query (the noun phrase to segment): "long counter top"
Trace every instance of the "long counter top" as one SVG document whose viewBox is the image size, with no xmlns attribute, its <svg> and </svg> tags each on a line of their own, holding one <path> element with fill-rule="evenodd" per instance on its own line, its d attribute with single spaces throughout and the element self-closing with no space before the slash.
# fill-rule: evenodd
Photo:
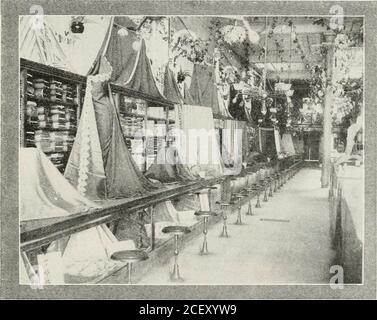
<svg viewBox="0 0 377 320">
<path fill-rule="evenodd" d="M 218 178 L 205 179 L 184 183 L 164 184 L 162 188 L 139 197 L 135 197 L 113 200 L 105 200 L 97 202 L 99 208 L 89 210 L 81 213 L 75 214 L 65 217 L 24 221 L 20 222 L 20 249 L 24 251 L 28 251 L 39 248 L 50 243 L 55 240 L 102 224 L 118 220 L 130 213 L 145 209 L 163 201 L 175 199 L 181 196 L 206 187 L 207 186 L 214 185 L 219 183 L 228 177 L 230 178 L 235 176 L 223 176 Z M 259 163 L 248 170 L 255 170 L 273 165 L 272 161 L 271 163 Z"/>
<path fill-rule="evenodd" d="M 113 200 L 105 200 L 97 203 L 100 207 L 89 211 L 65 217 L 25 221 L 20 223 L 21 238 L 21 242 L 20 246 L 21 250 L 28 251 L 40 247 L 58 239 L 86 229 L 122 218 L 126 209 L 128 213 L 144 209 L 160 202 L 173 199 L 185 194 L 219 183 L 224 178 L 214 178 L 212 179 L 196 181 L 183 184 L 181 183 L 166 185 L 162 188 L 143 196 Z"/>
</svg>

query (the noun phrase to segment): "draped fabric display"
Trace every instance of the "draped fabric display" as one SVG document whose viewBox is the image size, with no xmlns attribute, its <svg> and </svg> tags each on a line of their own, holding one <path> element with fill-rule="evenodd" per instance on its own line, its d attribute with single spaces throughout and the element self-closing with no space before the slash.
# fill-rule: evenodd
<svg viewBox="0 0 377 320">
<path fill-rule="evenodd" d="M 191 96 L 194 101 L 194 105 L 209 107 L 212 109 L 213 114 L 221 114 L 219 107 L 218 94 L 215 82 L 215 72 L 214 68 L 210 66 L 204 65 L 195 64 L 193 70 L 190 88 L 190 92 Z"/>
<path fill-rule="evenodd" d="M 196 178 L 190 171 L 187 165 L 184 164 L 179 154 L 179 148 L 173 145 L 167 147 L 164 146 L 158 150 L 156 158 L 153 164 L 149 168 L 145 175 L 146 177 L 167 183 L 179 180 L 194 180 Z M 175 129 L 180 129 L 181 126 L 178 114 L 181 110 L 180 102 L 182 104 L 182 98 L 177 84 L 174 78 L 172 71 L 166 65 L 164 84 L 164 94 L 169 100 L 178 103 L 175 107 Z M 175 130 L 170 130 L 168 134 L 169 134 L 173 140 L 175 135 Z"/>
<path fill-rule="evenodd" d="M 113 103 L 110 99 L 111 95 L 108 90 L 105 90 L 105 82 L 95 84 L 92 91 L 94 108 L 96 116 L 96 120 L 100 141 L 106 177 L 107 196 L 110 198 L 119 198 L 145 194 L 148 191 L 158 188 L 145 178 L 139 170 L 128 149 L 124 140 L 118 113 Z M 103 59 L 100 67 L 101 73 L 107 73 L 111 68 L 105 59 Z"/>
<path fill-rule="evenodd" d="M 224 127 L 222 131 L 222 152 L 223 160 L 225 168 L 224 171 L 229 171 L 228 175 L 229 174 L 239 174 L 242 168 L 242 157 L 243 149 L 242 151 L 243 141 L 243 132 L 245 128 L 245 123 L 239 121 L 231 120 L 224 120 Z"/>
<path fill-rule="evenodd" d="M 146 177 L 166 183 L 177 181 L 193 180 L 197 179 L 190 171 L 187 165 L 184 165 L 182 160 L 179 155 L 177 148 L 171 146 L 166 148 L 162 148 L 158 151 L 157 156 L 153 164 L 149 168 L 145 174 Z"/>
<path fill-rule="evenodd" d="M 277 155 L 280 151 L 280 136 L 278 131 L 272 128 L 261 128 L 260 126 L 259 131 L 259 144 L 260 152 L 265 155 L 271 158 L 276 158 Z"/>
<path fill-rule="evenodd" d="M 304 153 L 304 143 L 303 139 L 296 135 L 292 137 L 293 145 L 294 143 L 295 152 L 296 154 L 300 154 Z"/>
<path fill-rule="evenodd" d="M 174 206 L 171 201 L 166 201 L 156 205 L 154 208 L 155 237 L 158 239 L 167 238 L 171 237 L 169 235 L 162 232 L 162 229 L 167 226 L 176 225 L 191 226 L 198 222 L 196 216 L 194 215 L 195 211 L 191 210 L 178 211 Z M 149 238 L 151 235 L 151 224 L 149 223 L 145 225 Z"/>
<path fill-rule="evenodd" d="M 111 259 L 111 256 L 114 252 L 122 250 L 131 250 L 135 249 L 135 245 L 133 241 L 118 241 L 114 235 L 106 225 L 100 225 L 74 234 L 69 237 L 60 239 L 52 242 L 48 248 L 47 253 L 57 252 L 61 258 L 62 270 L 64 274 L 64 283 L 83 283 L 92 281 L 96 278 L 100 277 L 120 267 L 122 264 Z"/>
<path fill-rule="evenodd" d="M 281 142 L 282 151 L 289 155 L 294 155 L 296 154 L 292 139 L 292 135 L 289 133 L 284 133 L 282 137 Z"/>
<path fill-rule="evenodd" d="M 151 65 L 146 53 L 146 48 L 145 41 L 138 36 L 135 32 L 126 28 L 133 22 L 127 17 L 115 17 L 111 30 L 108 35 L 107 39 L 105 39 L 102 51 L 92 69 L 91 74 L 98 73 L 101 60 L 106 57 L 113 69 L 110 81 L 133 90 L 144 93 L 163 100 L 164 98 L 158 88 L 152 72 Z"/>
<path fill-rule="evenodd" d="M 216 177 L 223 174 L 223 165 L 214 127 L 214 122 L 211 108 L 199 106 L 195 106 L 183 105 L 180 117 L 180 122 L 182 126 L 182 130 L 183 136 L 178 137 L 177 145 L 181 147 L 179 147 L 180 154 L 185 164 L 189 165 L 190 171 L 194 174 L 205 174 L 206 177 Z"/>
<path fill-rule="evenodd" d="M 188 88 L 186 83 L 184 83 L 184 103 L 187 105 L 194 105 L 196 104 L 193 97 L 192 96 L 190 92 L 189 88 Z"/>
<path fill-rule="evenodd" d="M 74 144 L 68 160 L 64 175 L 67 180 L 83 195 L 94 200 L 105 198 L 107 194 L 106 187 L 106 180 L 102 153 L 99 134 L 96 123 L 96 117 L 93 104 L 93 98 L 92 94 L 97 86 L 101 86 L 110 73 L 94 76 L 88 76 L 86 89 L 83 107 Z"/>
<path fill-rule="evenodd" d="M 58 217 L 62 217 L 89 210 L 89 208 L 98 207 L 94 203 L 88 200 L 78 193 L 76 189 L 65 179 L 54 165 L 50 161 L 42 151 L 36 148 L 21 148 L 19 153 L 20 209 L 20 220 L 23 221 L 37 219 L 42 219 Z"/>
<path fill-rule="evenodd" d="M 110 81 L 120 85 L 127 83 L 130 79 L 136 66 L 139 57 L 140 41 L 136 33 L 126 28 L 132 25 L 132 21 L 126 17 L 114 17 L 109 30 L 98 56 L 92 69 L 89 73 L 92 74 L 97 74 L 99 71 L 99 62 L 104 55 L 109 62 L 113 69 Z"/>
<path fill-rule="evenodd" d="M 32 15 L 28 16 L 20 16 L 19 25 L 19 41 L 20 45 L 19 49 L 20 57 L 37 62 L 65 69 L 72 69 L 68 61 L 67 57 L 53 31 L 47 24 L 48 19 L 45 16 L 43 19 L 38 17 L 38 15 Z"/>
<path fill-rule="evenodd" d="M 281 143 L 281 139 L 279 131 L 276 129 L 274 129 L 275 147 L 277 154 L 281 153 L 282 152 Z"/>
<path fill-rule="evenodd" d="M 149 60 L 146 54 L 146 48 L 145 41 L 141 40 L 140 50 L 139 50 L 137 63 L 129 81 L 128 80 L 125 84 L 126 87 L 136 91 L 144 93 L 157 98 L 164 99 L 158 88 L 154 77 L 152 71 Z"/>
<path fill-rule="evenodd" d="M 169 65 L 166 65 L 166 67 L 164 77 L 164 96 L 169 100 L 177 104 L 181 104 L 183 101 L 179 88 L 176 81 L 175 80 L 173 72 L 170 70 Z"/>
<path fill-rule="evenodd" d="M 71 235 L 63 254 L 62 257 L 65 268 L 66 277 L 68 282 L 81 282 L 82 280 L 87 281 L 91 278 L 100 276 L 105 274 L 120 263 L 110 259 L 112 253 L 121 250 L 131 250 L 135 249 L 135 245 L 133 241 L 118 241 L 108 228 L 104 225 L 99 226 Z"/>
<path fill-rule="evenodd" d="M 242 130 L 242 160 L 244 163 L 247 156 L 249 153 L 251 147 L 250 144 L 250 138 L 249 133 L 246 122 L 240 122 L 240 126 Z"/>
</svg>

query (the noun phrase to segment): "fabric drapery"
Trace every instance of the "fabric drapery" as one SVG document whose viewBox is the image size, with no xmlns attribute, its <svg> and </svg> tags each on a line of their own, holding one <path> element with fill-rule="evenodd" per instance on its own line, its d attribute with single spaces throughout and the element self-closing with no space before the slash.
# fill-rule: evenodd
<svg viewBox="0 0 377 320">
<path fill-rule="evenodd" d="M 175 80 L 173 72 L 170 69 L 168 64 L 167 64 L 165 69 L 164 80 L 164 96 L 169 100 L 177 104 L 181 104 L 183 101 L 177 82 Z"/>
<path fill-rule="evenodd" d="M 215 79 L 215 72 L 214 68 L 210 66 L 204 65 L 195 64 L 192 75 L 190 88 L 189 90 L 192 97 L 195 105 L 208 107 L 212 109 L 213 114 L 221 114 L 219 107 L 218 96 Z"/>
<path fill-rule="evenodd" d="M 135 31 L 127 29 L 127 27 L 134 27 L 133 22 L 127 17 L 114 17 L 110 24 L 109 30 L 104 40 L 95 62 L 92 68 L 89 72 L 90 75 L 98 74 L 102 57 L 106 57 L 113 69 L 111 76 L 110 81 L 115 83 L 121 85 L 129 81 L 137 63 L 139 54 L 139 45 L 140 41 Z"/>
<path fill-rule="evenodd" d="M 281 151 L 280 146 L 280 135 L 278 130 L 273 128 L 267 128 L 259 127 L 258 129 L 259 141 L 259 148 L 261 153 L 271 158 L 276 157 L 279 152 Z"/>
<path fill-rule="evenodd" d="M 195 174 L 201 174 L 205 173 L 205 177 L 210 176 L 215 177 L 223 174 L 223 165 L 220 153 L 220 149 L 217 141 L 213 118 L 212 109 L 207 107 L 187 105 L 183 105 L 181 114 L 180 115 L 180 122 L 182 125 L 182 135 L 178 139 L 179 150 L 183 163 L 189 166 L 191 173 Z"/>
<path fill-rule="evenodd" d="M 134 69 L 130 79 L 124 84 L 126 87 L 136 91 L 141 92 L 160 99 L 164 99 L 158 88 L 154 77 L 152 71 L 149 60 L 146 54 L 146 48 L 145 41 L 141 40 L 140 48 L 136 65 Z"/>
<path fill-rule="evenodd" d="M 282 151 L 288 154 L 289 155 L 294 155 L 296 154 L 292 139 L 292 135 L 289 133 L 284 133 L 282 136 L 281 141 L 281 145 Z"/>
<path fill-rule="evenodd" d="M 110 98 L 111 96 L 110 89 L 106 82 L 96 83 L 92 92 L 94 109 L 96 117 L 96 123 L 98 131 L 106 177 L 107 198 L 120 198 L 146 194 L 144 193 L 158 188 L 142 175 L 131 155 L 125 143 L 120 123 L 118 112 Z M 108 70 L 111 69 L 106 59 L 101 59 L 100 73 L 108 73 Z"/>
<path fill-rule="evenodd" d="M 43 219 L 68 216 L 73 214 L 87 211 L 98 206 L 78 193 L 76 189 L 67 181 L 41 150 L 37 148 L 21 148 L 19 154 L 20 208 L 20 220 L 24 221 L 36 219 Z"/>
<path fill-rule="evenodd" d="M 300 154 L 304 153 L 304 143 L 303 139 L 298 136 L 299 135 L 295 135 L 292 137 L 293 145 L 294 143 L 295 152 L 296 154 Z"/>
<path fill-rule="evenodd" d="M 195 180 L 196 178 L 190 171 L 187 165 L 183 164 L 183 162 L 179 155 L 178 149 L 172 146 L 161 148 L 158 152 L 155 161 L 149 168 L 145 174 L 146 177 L 165 183 L 180 181 Z"/>
<path fill-rule="evenodd" d="M 224 127 L 222 131 L 222 150 L 223 160 L 226 170 L 229 171 L 229 174 L 240 174 L 242 167 L 242 155 L 243 151 L 242 149 L 243 143 L 243 139 L 244 123 L 239 121 L 231 120 L 224 120 Z"/>
<path fill-rule="evenodd" d="M 111 75 L 111 69 L 105 74 L 93 76 L 88 76 L 86 89 L 83 107 L 75 139 L 67 164 L 64 175 L 67 180 L 83 195 L 94 200 L 102 199 L 107 196 L 105 172 L 99 134 L 96 122 L 96 117 L 94 109 L 92 91 L 97 85 L 101 86 L 103 82 Z"/>
<path fill-rule="evenodd" d="M 132 240 L 122 241 L 118 241 L 114 235 L 106 225 L 100 225 L 95 227 L 73 234 L 68 237 L 57 240 L 51 243 L 47 250 L 47 254 L 57 252 L 61 258 L 61 263 L 63 267 L 64 279 L 64 283 L 82 283 L 89 282 L 108 273 L 122 264 L 111 259 L 111 255 L 115 252 L 123 250 L 135 250 L 135 244 Z"/>
<path fill-rule="evenodd" d="M 68 59 L 53 31 L 48 24 L 46 17 L 41 18 L 39 15 L 31 15 L 29 16 L 20 16 L 19 27 L 20 25 L 19 41 L 20 45 L 19 49 L 20 57 L 26 58 L 26 59 L 64 69 L 71 69 Z"/>
<path fill-rule="evenodd" d="M 184 103 L 187 105 L 195 105 L 195 103 L 194 99 L 191 94 L 189 89 L 186 83 L 184 83 Z"/>
</svg>

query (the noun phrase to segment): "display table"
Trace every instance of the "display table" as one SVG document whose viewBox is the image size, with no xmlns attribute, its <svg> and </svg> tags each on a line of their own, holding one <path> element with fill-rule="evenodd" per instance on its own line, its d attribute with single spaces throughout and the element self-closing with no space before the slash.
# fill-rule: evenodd
<svg viewBox="0 0 377 320">
<path fill-rule="evenodd" d="M 344 267 L 344 279 L 345 283 L 362 283 L 362 258 L 364 238 L 364 166 L 357 167 L 353 166 L 335 167 L 335 164 L 332 169 L 330 193 L 330 230 L 333 247 L 336 251 L 336 263 Z"/>
</svg>

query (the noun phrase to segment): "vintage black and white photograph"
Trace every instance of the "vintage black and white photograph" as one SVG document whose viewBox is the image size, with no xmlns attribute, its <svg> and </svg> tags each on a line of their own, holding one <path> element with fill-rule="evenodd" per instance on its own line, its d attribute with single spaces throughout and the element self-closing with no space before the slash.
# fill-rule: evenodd
<svg viewBox="0 0 377 320">
<path fill-rule="evenodd" d="M 336 13 L 332 16 L 222 15 L 43 15 L 43 7 L 34 5 L 35 14 L 19 16 L 20 143 L 19 148 L 19 283 L 39 287 L 51 285 L 166 285 L 342 285 L 363 284 L 364 201 L 364 17 Z"/>
</svg>

